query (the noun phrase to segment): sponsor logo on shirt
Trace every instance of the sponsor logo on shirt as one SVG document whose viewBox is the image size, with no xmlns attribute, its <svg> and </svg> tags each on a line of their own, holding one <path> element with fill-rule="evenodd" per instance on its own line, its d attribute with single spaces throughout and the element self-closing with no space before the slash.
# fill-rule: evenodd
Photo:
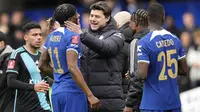
<svg viewBox="0 0 200 112">
<path fill-rule="evenodd" d="M 29 84 L 39 84 L 37 83 L 41 82 L 41 80 L 33 79 L 29 79 Z M 42 81 L 44 81 L 43 79 Z"/>
</svg>

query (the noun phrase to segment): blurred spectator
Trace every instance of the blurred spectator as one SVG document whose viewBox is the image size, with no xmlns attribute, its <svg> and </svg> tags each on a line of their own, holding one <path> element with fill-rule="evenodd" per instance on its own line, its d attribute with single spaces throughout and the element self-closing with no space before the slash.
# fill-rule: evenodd
<svg viewBox="0 0 200 112">
<path fill-rule="evenodd" d="M 136 11 L 137 9 L 137 0 L 126 0 L 127 4 L 127 8 L 128 12 L 132 13 Z"/>
<path fill-rule="evenodd" d="M 122 9 L 121 5 L 120 5 L 118 0 L 106 0 L 106 1 L 108 5 L 112 10 L 112 14 L 111 15 L 112 17 L 117 13 L 121 11 Z"/>
<path fill-rule="evenodd" d="M 120 28 L 126 24 L 128 24 L 127 26 L 129 26 L 129 20 L 130 22 L 131 14 L 129 12 L 125 11 L 120 11 L 122 12 L 118 12 L 114 17 L 114 18 L 117 23 L 117 27 Z"/>
<path fill-rule="evenodd" d="M 179 37 L 180 36 L 180 32 L 179 31 L 176 27 L 174 23 L 174 20 L 172 16 L 167 16 L 166 19 L 166 30 L 167 30 L 172 33 Z"/>
<path fill-rule="evenodd" d="M 46 40 L 47 32 L 47 19 L 43 18 L 39 21 L 40 27 L 41 25 L 42 35 L 42 46 L 43 44 Z"/>
<path fill-rule="evenodd" d="M 98 1 L 99 0 L 80 0 L 81 4 L 84 4 L 82 5 L 86 8 L 89 8 L 92 4 Z"/>
<path fill-rule="evenodd" d="M 84 12 L 82 15 L 82 28 L 86 28 L 85 29 L 89 28 L 89 12 Z"/>
<path fill-rule="evenodd" d="M 190 70 L 190 77 L 192 85 L 192 87 L 195 87 L 200 86 L 200 57 L 199 59 L 200 55 L 200 29 L 199 29 L 195 31 L 194 34 L 194 46 L 190 47 L 190 48 L 187 55 L 187 62 L 191 69 Z"/>
<path fill-rule="evenodd" d="M 0 16 L 0 31 L 4 33 L 4 34 L 8 34 L 9 30 L 9 25 L 8 27 L 9 23 L 9 17 L 8 13 L 2 13 Z"/>
<path fill-rule="evenodd" d="M 16 49 L 21 46 L 25 44 L 25 42 L 23 38 L 23 33 L 21 27 L 16 27 L 13 33 L 9 33 L 8 37 L 7 38 L 8 45 L 9 45 L 14 49 Z"/>
<path fill-rule="evenodd" d="M 45 18 L 41 18 L 43 19 L 40 19 L 39 23 L 41 27 L 42 31 L 42 34 L 43 32 L 45 36 L 47 34 L 45 34 L 47 30 L 47 19 Z"/>
<path fill-rule="evenodd" d="M 182 30 L 182 31 L 186 31 L 190 33 L 191 37 L 192 37 L 194 31 L 197 27 L 195 24 L 195 19 L 192 13 L 188 12 L 186 12 L 185 14 L 184 12 L 183 18 L 183 22 L 184 26 Z"/>
<path fill-rule="evenodd" d="M 178 77 L 178 79 L 179 91 L 182 92 L 189 90 L 191 87 L 190 79 L 189 76 L 182 76 Z M 188 51 L 188 50 L 191 44 L 192 40 L 192 38 L 190 34 L 188 33 L 190 32 L 184 31 L 186 32 L 182 32 L 180 36 L 180 39 L 187 55 Z"/>
<path fill-rule="evenodd" d="M 157 0 L 149 0 L 148 6 L 149 5 L 150 6 L 152 4 L 157 2 Z"/>
<path fill-rule="evenodd" d="M 24 12 L 20 10 L 16 10 L 18 11 L 15 11 L 12 13 L 11 22 L 9 29 L 8 39 L 7 42 L 8 40 L 8 45 L 9 45 L 14 49 L 15 49 L 25 44 L 25 42 L 23 38 L 22 25 L 27 22 L 24 17 Z"/>
<path fill-rule="evenodd" d="M 180 38 L 181 41 L 186 53 L 187 53 L 189 48 L 191 44 L 191 39 L 192 41 L 191 34 L 190 36 L 189 32 L 182 32 Z"/>
<path fill-rule="evenodd" d="M 118 12 L 114 17 L 115 20 L 117 24 L 117 27 L 121 33 L 125 36 L 130 36 L 128 37 L 124 37 L 126 38 L 130 38 L 132 37 L 132 33 L 131 30 L 128 30 L 131 32 L 124 32 L 125 30 L 130 29 L 129 24 L 130 18 L 131 18 L 131 14 L 126 11 L 120 11 L 122 12 Z M 122 52 L 120 52 L 122 55 L 123 56 L 122 59 L 125 59 L 120 63 L 122 67 L 122 70 L 120 71 L 124 71 L 122 73 L 122 79 L 123 77 L 122 84 L 124 95 L 124 100 L 126 99 L 128 88 L 128 81 L 126 77 L 125 76 L 126 72 L 127 74 L 129 62 L 128 61 L 129 51 L 128 47 L 129 49 L 129 44 L 125 42 L 124 45 Z"/>
<path fill-rule="evenodd" d="M 11 24 L 17 26 L 23 25 L 22 24 L 22 23 L 24 19 L 24 13 L 21 11 L 15 11 L 12 13 Z"/>
<path fill-rule="evenodd" d="M 8 45 L 6 43 L 6 38 L 7 38 L 5 34 L 1 32 L 0 33 L 0 72 L 1 70 L 0 75 L 0 111 L 3 112 L 11 112 L 13 111 L 14 99 L 14 89 L 10 88 L 8 88 L 7 83 L 7 77 L 6 73 L 8 60 L 9 57 L 12 52 L 12 48 Z"/>
<path fill-rule="evenodd" d="M 127 41 L 127 40 L 132 38 L 133 36 L 133 31 L 132 33 L 130 26 L 129 28 L 129 23 L 131 16 L 132 15 L 128 12 L 126 11 L 122 11 L 118 13 L 114 16 L 115 21 L 117 22 L 117 26 L 118 28 L 125 37 L 125 41 Z"/>
<path fill-rule="evenodd" d="M 188 12 L 186 12 L 185 14 L 184 12 L 183 18 L 183 22 L 184 26 L 183 30 L 188 31 L 194 31 L 196 28 L 195 24 L 195 20 L 193 19 L 195 19 L 192 13 Z"/>
</svg>

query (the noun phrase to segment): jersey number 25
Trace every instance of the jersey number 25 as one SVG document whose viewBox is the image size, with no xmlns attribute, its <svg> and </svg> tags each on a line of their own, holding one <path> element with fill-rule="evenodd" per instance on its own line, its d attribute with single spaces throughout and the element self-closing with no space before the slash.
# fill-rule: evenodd
<svg viewBox="0 0 200 112">
<path fill-rule="evenodd" d="M 162 62 L 163 60 L 163 64 L 162 69 L 159 75 L 159 80 L 167 80 L 168 78 L 167 74 L 166 76 L 165 74 L 166 68 L 167 70 L 167 71 L 170 78 L 176 78 L 178 73 L 178 64 L 176 59 L 171 57 L 171 55 L 175 54 L 177 53 L 176 49 L 172 49 L 174 50 L 169 50 L 166 52 L 166 56 L 164 52 L 160 52 L 158 55 L 158 59 L 157 57 L 158 62 Z M 172 70 L 173 69 L 167 69 L 166 64 L 167 61 L 167 66 L 171 68 L 174 63 L 174 74 Z M 167 60 L 166 58 L 167 56 Z"/>
</svg>

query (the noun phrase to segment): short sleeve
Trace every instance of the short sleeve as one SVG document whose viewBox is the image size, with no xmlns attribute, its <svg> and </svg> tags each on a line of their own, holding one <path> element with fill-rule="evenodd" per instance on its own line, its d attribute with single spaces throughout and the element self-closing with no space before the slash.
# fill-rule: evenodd
<svg viewBox="0 0 200 112">
<path fill-rule="evenodd" d="M 143 40 L 139 40 L 137 48 L 138 62 L 139 64 L 139 62 L 143 62 L 150 63 L 149 56 L 149 51 L 147 46 L 144 40 L 142 39 Z"/>
<path fill-rule="evenodd" d="M 48 47 L 49 40 L 50 36 L 48 35 L 45 42 L 43 46 L 43 48 L 47 49 Z"/>
<path fill-rule="evenodd" d="M 18 54 L 18 53 L 15 52 L 17 51 L 13 51 L 8 61 L 7 68 L 6 74 L 7 73 L 14 73 L 19 74 L 19 69 L 20 67 L 19 66 L 20 58 Z"/>
<path fill-rule="evenodd" d="M 68 43 L 66 47 L 67 49 L 66 48 L 67 51 L 72 50 L 76 52 L 78 55 L 81 51 L 81 49 L 80 36 L 78 35 L 74 35 L 70 37 Z"/>
<path fill-rule="evenodd" d="M 179 60 L 186 57 L 185 51 L 183 46 L 182 45 L 181 41 L 178 39 L 178 45 L 177 43 L 178 47 L 178 60 Z"/>
</svg>

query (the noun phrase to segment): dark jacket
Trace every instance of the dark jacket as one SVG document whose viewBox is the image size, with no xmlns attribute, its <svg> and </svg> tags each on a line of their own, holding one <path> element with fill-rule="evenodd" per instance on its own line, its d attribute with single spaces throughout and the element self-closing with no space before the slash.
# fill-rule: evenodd
<svg viewBox="0 0 200 112">
<path fill-rule="evenodd" d="M 125 103 L 123 99 L 122 78 L 122 61 L 120 53 L 122 49 L 124 44 L 123 35 L 117 30 L 116 25 L 116 24 L 113 18 L 111 18 L 111 19 L 105 27 L 96 31 L 95 32 L 90 29 L 84 33 L 80 35 L 82 43 L 82 54 L 83 52 L 81 59 L 81 70 L 83 74 L 88 85 L 95 96 L 100 99 L 100 112 L 118 112 L 122 111 L 125 105 Z"/>
<path fill-rule="evenodd" d="M 129 60 L 128 56 L 129 58 L 129 52 L 130 54 L 129 49 L 129 43 L 127 43 L 128 41 L 126 40 L 131 40 L 129 39 L 133 38 L 133 33 L 130 28 L 129 26 L 129 22 L 125 24 L 120 27 L 119 30 L 124 36 L 125 37 L 125 41 L 123 49 L 121 53 L 122 53 L 123 58 L 120 59 L 124 59 L 124 63 L 122 64 L 123 68 L 123 72 L 122 79 L 123 77 L 122 83 L 124 95 L 124 99 L 126 99 L 127 95 L 128 87 L 128 80 L 125 76 L 125 75 L 128 71 L 129 67 Z"/>
<path fill-rule="evenodd" d="M 11 47 L 7 45 L 0 55 L 0 112 L 11 112 L 13 111 L 13 107 L 11 106 L 13 106 L 14 98 L 14 91 L 11 89 L 7 87 L 7 79 L 6 75 L 7 63 L 10 53 L 11 55 L 12 49 Z"/>
<path fill-rule="evenodd" d="M 130 44 L 130 52 L 131 51 L 133 51 L 133 55 L 134 54 L 133 56 L 131 52 L 130 53 L 130 58 L 129 56 L 130 61 L 130 71 L 129 69 L 130 73 L 129 72 L 130 76 L 130 80 L 128 86 L 128 93 L 126 101 L 126 106 L 129 107 L 130 107 L 137 111 L 138 109 L 139 111 L 139 108 L 142 96 L 143 85 L 143 81 L 139 80 L 136 80 L 134 76 L 136 76 L 137 62 L 137 46 L 138 40 L 145 36 L 145 35 L 150 32 L 149 31 L 148 29 L 143 29 L 145 30 L 142 30 L 134 35 L 133 38 L 132 42 Z M 132 65 L 131 64 L 132 62 L 134 64 Z M 132 66 L 132 70 L 131 69 Z"/>
<path fill-rule="evenodd" d="M 129 22 L 123 25 L 119 28 L 120 32 L 124 35 L 125 39 L 126 44 L 127 43 L 130 43 L 133 39 L 133 37 L 135 33 L 136 32 L 133 32 L 129 26 Z"/>
</svg>

